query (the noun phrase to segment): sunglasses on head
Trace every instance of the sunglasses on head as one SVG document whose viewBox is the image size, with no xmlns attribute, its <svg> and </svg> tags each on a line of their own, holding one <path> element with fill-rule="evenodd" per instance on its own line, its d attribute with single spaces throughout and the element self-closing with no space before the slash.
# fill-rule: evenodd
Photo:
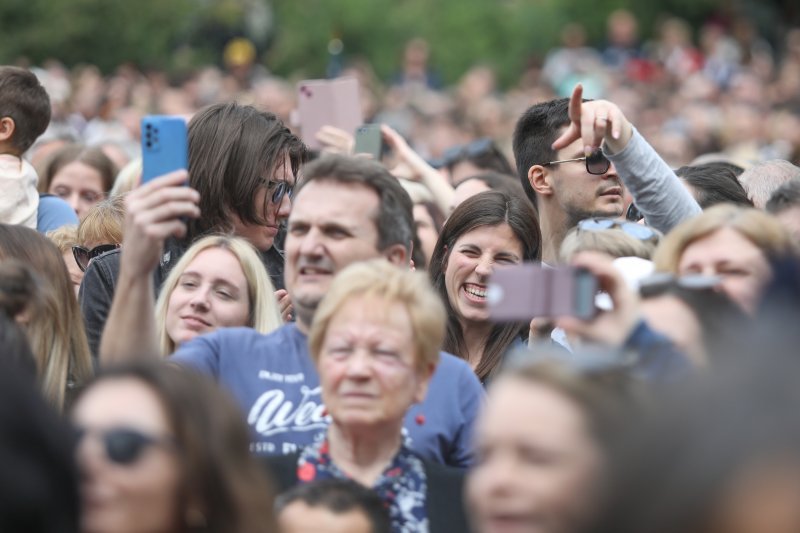
<svg viewBox="0 0 800 533">
<path fill-rule="evenodd" d="M 596 148 L 590 155 L 577 158 L 563 160 L 553 161 L 544 164 L 541 166 L 550 166 L 562 163 L 584 161 L 588 173 L 594 175 L 601 175 L 607 173 L 610 167 L 610 161 L 605 156 L 600 148 Z"/>
<path fill-rule="evenodd" d="M 174 441 L 164 437 L 158 437 L 146 434 L 138 430 L 130 428 L 115 428 L 104 431 L 88 431 L 80 428 L 77 432 L 79 442 L 89 433 L 96 435 L 102 442 L 106 456 L 112 462 L 119 465 L 130 465 L 136 462 L 145 450 L 151 446 L 174 446 Z"/>
<path fill-rule="evenodd" d="M 617 219 L 605 218 L 599 219 L 595 218 L 581 220 L 577 226 L 579 231 L 602 231 L 612 229 L 620 229 L 625 233 L 639 240 L 646 241 L 654 238 L 658 236 L 657 232 L 650 227 L 632 222 Z"/>
<path fill-rule="evenodd" d="M 493 141 L 489 138 L 483 138 L 466 144 L 453 146 L 444 151 L 442 155 L 443 166 L 449 167 L 462 160 L 480 156 L 489 152 L 493 146 Z"/>
<path fill-rule="evenodd" d="M 74 245 L 72 248 L 73 255 L 81 271 L 86 271 L 90 262 L 99 255 L 115 249 L 119 246 L 115 244 L 104 244 L 95 247 L 90 250 L 78 245 Z"/>
<path fill-rule="evenodd" d="M 268 193 L 271 190 L 271 202 L 279 206 L 285 194 L 291 199 L 293 197 L 294 185 L 290 185 L 285 181 L 275 181 L 269 180 L 267 186 Z"/>
</svg>

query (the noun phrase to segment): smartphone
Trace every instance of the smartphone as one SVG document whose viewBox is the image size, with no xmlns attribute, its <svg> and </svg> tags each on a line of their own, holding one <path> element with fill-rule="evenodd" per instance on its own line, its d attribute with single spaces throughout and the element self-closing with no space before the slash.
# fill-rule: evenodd
<svg viewBox="0 0 800 533">
<path fill-rule="evenodd" d="M 383 145 L 383 139 L 381 131 L 380 124 L 366 124 L 356 128 L 354 154 L 370 154 L 375 161 L 380 161 Z"/>
<path fill-rule="evenodd" d="M 523 263 L 523 264 L 497 269 L 491 277 L 489 282 L 487 296 L 490 318 L 497 321 L 522 321 L 537 317 L 573 316 L 585 319 L 591 318 L 596 312 L 595 299 L 598 289 L 597 278 L 587 270 L 570 267 L 549 268 L 537 263 Z"/>
<path fill-rule="evenodd" d="M 305 80 L 300 82 L 297 87 L 298 116 L 302 141 L 313 150 L 319 150 L 323 147 L 316 138 L 316 134 L 323 126 L 328 125 L 344 130 L 352 135 L 363 122 L 361 111 L 358 80 L 354 78 L 341 78 L 332 80 Z"/>
<path fill-rule="evenodd" d="M 188 168 L 188 152 L 187 129 L 186 121 L 181 117 L 161 115 L 148 115 L 141 120 L 142 162 L 143 168 L 141 183 L 143 184 L 155 178 L 176 170 Z"/>
</svg>

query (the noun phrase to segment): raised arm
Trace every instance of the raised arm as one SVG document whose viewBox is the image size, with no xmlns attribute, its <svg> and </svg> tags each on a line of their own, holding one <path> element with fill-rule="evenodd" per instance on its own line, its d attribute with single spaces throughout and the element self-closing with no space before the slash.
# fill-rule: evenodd
<svg viewBox="0 0 800 533">
<path fill-rule="evenodd" d="M 385 125 L 381 125 L 381 131 L 386 142 L 396 153 L 399 161 L 410 170 L 410 175 L 404 177 L 420 182 L 430 190 L 439 209 L 445 214 L 450 214 L 454 192 L 453 188 L 442 174 L 432 167 L 410 147 L 403 137 L 393 129 Z"/>
<path fill-rule="evenodd" d="M 582 101 L 582 87 L 579 83 L 574 89 L 569 104 L 570 126 L 553 144 L 554 149 L 563 148 L 578 139 L 582 139 L 587 154 L 601 145 L 605 154 L 614 165 L 620 178 L 631 194 L 638 209 L 644 216 L 648 224 L 665 233 L 684 220 L 701 213 L 700 207 L 672 170 L 629 122 L 616 104 L 605 100 L 599 100 L 587 102 Z"/>
<path fill-rule="evenodd" d="M 193 189 L 184 185 L 189 175 L 184 171 L 177 171 L 156 179 L 132 191 L 125 200 L 126 211 L 120 262 L 120 270 L 113 301 L 100 344 L 100 364 L 127 360 L 159 352 L 156 331 L 154 311 L 155 302 L 152 272 L 159 264 L 165 240 L 170 236 L 183 237 L 186 232 L 186 226 L 181 217 L 199 217 L 199 194 Z"/>
</svg>

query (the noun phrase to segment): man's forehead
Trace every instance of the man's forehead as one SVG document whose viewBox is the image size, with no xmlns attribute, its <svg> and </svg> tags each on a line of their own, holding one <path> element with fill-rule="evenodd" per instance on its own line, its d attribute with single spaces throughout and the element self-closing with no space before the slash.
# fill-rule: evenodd
<svg viewBox="0 0 800 533">
<path fill-rule="evenodd" d="M 289 220 L 302 216 L 314 214 L 319 216 L 326 215 L 343 218 L 364 218 L 364 220 L 374 220 L 380 201 L 377 193 L 365 184 L 342 182 L 331 179 L 316 179 L 304 185 L 295 196 L 293 207 Z"/>
</svg>

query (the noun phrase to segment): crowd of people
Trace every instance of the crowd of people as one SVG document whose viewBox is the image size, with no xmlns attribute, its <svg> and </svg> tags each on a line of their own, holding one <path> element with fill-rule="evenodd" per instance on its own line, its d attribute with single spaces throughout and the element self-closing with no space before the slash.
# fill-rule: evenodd
<svg viewBox="0 0 800 533">
<path fill-rule="evenodd" d="M 316 134 L 322 150 L 311 150 L 295 129 L 293 91 L 287 82 L 249 64 L 205 69 L 179 82 L 125 65 L 108 78 L 89 66 L 69 72 L 54 60 L 40 68 L 0 67 L 0 417 L 0 531 L 53 532 L 445 532 L 781 533 L 800 530 L 800 421 L 796 386 L 800 274 L 800 29 L 790 31 L 775 51 L 744 22 L 703 26 L 698 49 L 684 21 L 666 19 L 655 42 L 641 44 L 633 15 L 619 10 L 609 17 L 609 41 L 602 51 L 587 47 L 580 26 L 564 27 L 564 45 L 525 72 L 515 88 L 500 94 L 489 66 L 475 66 L 452 90 L 440 88 L 427 42 L 409 41 L 398 76 L 381 88 L 365 62 L 355 62 L 342 73 L 360 79 L 363 117 L 380 125 L 384 148 L 378 159 L 356 153 L 353 135 L 330 124 Z M 593 282 L 590 313 L 517 311 L 515 320 L 495 320 L 492 281 L 496 272 L 525 263 L 547 273 L 529 296 L 545 303 L 576 297 L 562 275 L 579 273 Z M 139 120 L 146 113 L 182 114 L 188 121 L 188 166 L 142 183 Z"/>
</svg>

